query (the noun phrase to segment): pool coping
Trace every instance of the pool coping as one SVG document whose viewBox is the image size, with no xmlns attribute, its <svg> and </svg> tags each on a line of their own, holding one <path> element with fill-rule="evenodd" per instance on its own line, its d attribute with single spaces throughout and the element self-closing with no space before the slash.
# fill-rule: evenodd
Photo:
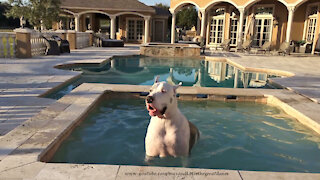
<svg viewBox="0 0 320 180">
<path fill-rule="evenodd" d="M 151 86 L 126 85 L 85 83 L 75 89 L 70 93 L 40 112 L 40 113 L 16 128 L 0 139 L 0 144 L 2 148 L 0 156 L 0 178 L 7 178 L 53 179 L 64 179 L 68 177 L 75 179 L 107 179 L 124 179 L 131 178 L 135 179 L 166 178 L 173 179 L 180 178 L 201 179 L 205 178 L 224 179 L 259 179 L 263 177 L 269 177 L 273 179 L 292 179 L 297 178 L 316 179 L 320 179 L 320 173 L 266 172 L 231 170 L 209 169 L 183 168 L 155 167 L 139 166 L 113 165 L 83 164 L 47 163 L 41 161 L 47 161 L 57 148 L 59 143 L 71 133 L 72 129 L 76 127 L 92 108 L 97 104 L 104 93 L 119 92 L 136 93 L 147 92 Z M 207 94 L 209 99 L 221 101 L 250 101 L 264 103 L 278 107 L 297 119 L 302 123 L 320 133 L 320 118 L 316 113 L 320 106 L 319 105 L 304 97 L 284 89 L 280 90 L 276 89 L 242 89 L 220 88 L 188 87 L 182 87 L 178 89 L 179 98 L 186 99 L 195 99 L 197 94 Z M 237 99 L 228 99 L 228 95 L 237 96 Z"/>
</svg>

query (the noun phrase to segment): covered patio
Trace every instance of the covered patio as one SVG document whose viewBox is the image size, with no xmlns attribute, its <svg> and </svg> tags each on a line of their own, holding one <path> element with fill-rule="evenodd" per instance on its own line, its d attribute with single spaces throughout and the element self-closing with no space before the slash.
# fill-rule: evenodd
<svg viewBox="0 0 320 180">
<path fill-rule="evenodd" d="M 156 40 L 164 41 L 165 40 L 167 25 L 167 20 L 170 14 L 159 14 L 156 8 L 144 4 L 136 0 L 125 0 L 121 1 L 105 0 L 87 0 L 89 1 L 81 0 L 77 1 L 73 0 L 61 0 L 61 14 L 62 20 L 54 26 L 54 29 L 74 30 L 77 32 L 93 31 L 105 34 L 107 38 L 114 39 L 121 39 L 126 42 L 139 43 L 146 43 L 154 40 L 156 36 L 161 37 Z M 154 24 L 158 26 L 157 28 L 153 28 Z M 157 30 L 155 29 L 161 29 L 161 31 Z"/>
</svg>

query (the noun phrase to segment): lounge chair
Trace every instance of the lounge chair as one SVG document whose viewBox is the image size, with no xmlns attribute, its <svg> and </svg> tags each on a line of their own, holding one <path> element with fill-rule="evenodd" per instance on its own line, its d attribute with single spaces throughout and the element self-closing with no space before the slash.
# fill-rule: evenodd
<svg viewBox="0 0 320 180">
<path fill-rule="evenodd" d="M 94 42 L 95 46 L 100 47 L 124 47 L 124 42 L 123 40 L 109 39 L 104 35 L 97 33 L 96 35 L 95 33 L 94 40 L 95 38 Z"/>
<path fill-rule="evenodd" d="M 263 52 L 265 55 L 267 51 L 270 52 L 271 48 L 271 42 L 266 41 L 262 46 L 262 47 L 257 50 L 257 52 Z"/>
<path fill-rule="evenodd" d="M 288 42 L 283 42 L 280 46 L 279 50 L 278 51 L 279 56 L 281 53 L 284 57 L 286 54 L 290 55 L 290 43 Z"/>
<path fill-rule="evenodd" d="M 220 45 L 216 47 L 216 51 L 218 48 L 221 48 L 225 51 L 229 51 L 230 49 L 230 45 L 231 39 L 225 39 Z"/>
<path fill-rule="evenodd" d="M 245 52 L 250 52 L 250 49 L 253 41 L 252 40 L 248 40 L 244 42 L 243 42 L 241 46 L 237 48 L 237 51 L 243 51 L 241 52 L 247 51 Z"/>
</svg>

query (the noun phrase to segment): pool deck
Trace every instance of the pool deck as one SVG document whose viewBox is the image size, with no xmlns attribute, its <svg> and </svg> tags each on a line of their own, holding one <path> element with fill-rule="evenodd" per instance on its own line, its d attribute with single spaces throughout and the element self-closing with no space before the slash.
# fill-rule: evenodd
<svg viewBox="0 0 320 180">
<path fill-rule="evenodd" d="M 73 51 L 69 55 L 38 57 L 30 59 L 0 59 L 0 159 L 0 179 L 16 178 L 43 179 L 64 179 L 68 177 L 72 179 L 104 179 L 108 177 L 112 179 L 126 179 L 130 176 L 134 179 L 168 178 L 173 179 L 183 178 L 190 179 L 201 179 L 205 177 L 219 179 L 259 179 L 263 178 L 274 179 L 320 179 L 320 174 L 290 173 L 257 172 L 230 170 L 218 170 L 150 167 L 126 166 L 96 165 L 60 164 L 39 162 L 38 156 L 45 152 L 53 141 L 78 118 L 88 109 L 88 105 L 94 102 L 108 87 L 96 85 L 88 91 L 88 84 L 80 86 L 69 95 L 58 101 L 37 97 L 50 89 L 77 75 L 79 73 L 54 69 L 53 66 L 59 64 L 80 62 L 85 63 L 99 63 L 114 55 L 131 55 L 139 54 L 139 47 L 135 45 L 130 45 L 123 48 L 89 48 Z M 274 81 L 291 90 L 256 90 L 231 89 L 227 90 L 223 89 L 207 90 L 203 88 L 196 90 L 184 88 L 180 91 L 193 92 L 206 91 L 218 94 L 224 93 L 242 95 L 249 94 L 253 96 L 274 96 L 307 116 L 306 121 L 310 118 L 320 124 L 320 118 L 317 113 L 320 108 L 320 57 L 263 56 L 259 55 L 249 55 L 226 53 L 216 53 L 209 55 L 213 58 L 225 58 L 245 67 L 275 69 L 292 72 L 296 75 L 289 78 L 275 79 Z M 164 172 L 160 176 L 151 174 L 160 172 Z M 130 174 L 130 173 L 145 173 L 145 175 Z M 206 176 L 202 173 L 211 173 Z M 182 174 L 188 172 L 189 174 Z"/>
</svg>

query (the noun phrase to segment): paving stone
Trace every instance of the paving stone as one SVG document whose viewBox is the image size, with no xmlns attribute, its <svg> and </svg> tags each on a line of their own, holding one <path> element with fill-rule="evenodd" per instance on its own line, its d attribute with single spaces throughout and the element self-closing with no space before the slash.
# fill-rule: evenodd
<svg viewBox="0 0 320 180">
<path fill-rule="evenodd" d="M 39 162 L 31 162 L 33 163 L 26 164 L 21 166 L 8 169 L 1 172 L 0 173 L 0 180 L 3 179 L 9 180 L 16 179 L 34 179 L 35 177 L 45 165 L 45 163 Z"/>
<path fill-rule="evenodd" d="M 167 180 L 174 179 L 194 179 L 199 180 L 206 179 L 229 180 L 242 180 L 238 172 L 239 171 L 227 170 L 219 170 L 207 169 L 185 168 L 160 167 L 144 166 L 120 166 L 120 168 L 116 180 L 129 179 L 145 180 L 162 179 L 169 179 Z"/>
<path fill-rule="evenodd" d="M 113 165 L 96 165 L 74 164 L 67 164 L 51 163 L 47 163 L 45 166 L 39 173 L 35 178 L 35 179 L 40 180 L 66 180 L 64 179 L 73 180 L 85 180 L 89 179 L 100 180 L 114 180 L 116 176 L 116 174 L 119 168 L 119 166 Z"/>
<path fill-rule="evenodd" d="M 319 180 L 320 178 L 320 174 L 318 173 L 296 173 L 278 172 L 263 172 L 245 171 L 239 171 L 243 180 L 259 180 L 264 179 L 281 180 L 285 179 L 292 180 L 302 180 L 300 179 L 307 180 Z"/>
</svg>

